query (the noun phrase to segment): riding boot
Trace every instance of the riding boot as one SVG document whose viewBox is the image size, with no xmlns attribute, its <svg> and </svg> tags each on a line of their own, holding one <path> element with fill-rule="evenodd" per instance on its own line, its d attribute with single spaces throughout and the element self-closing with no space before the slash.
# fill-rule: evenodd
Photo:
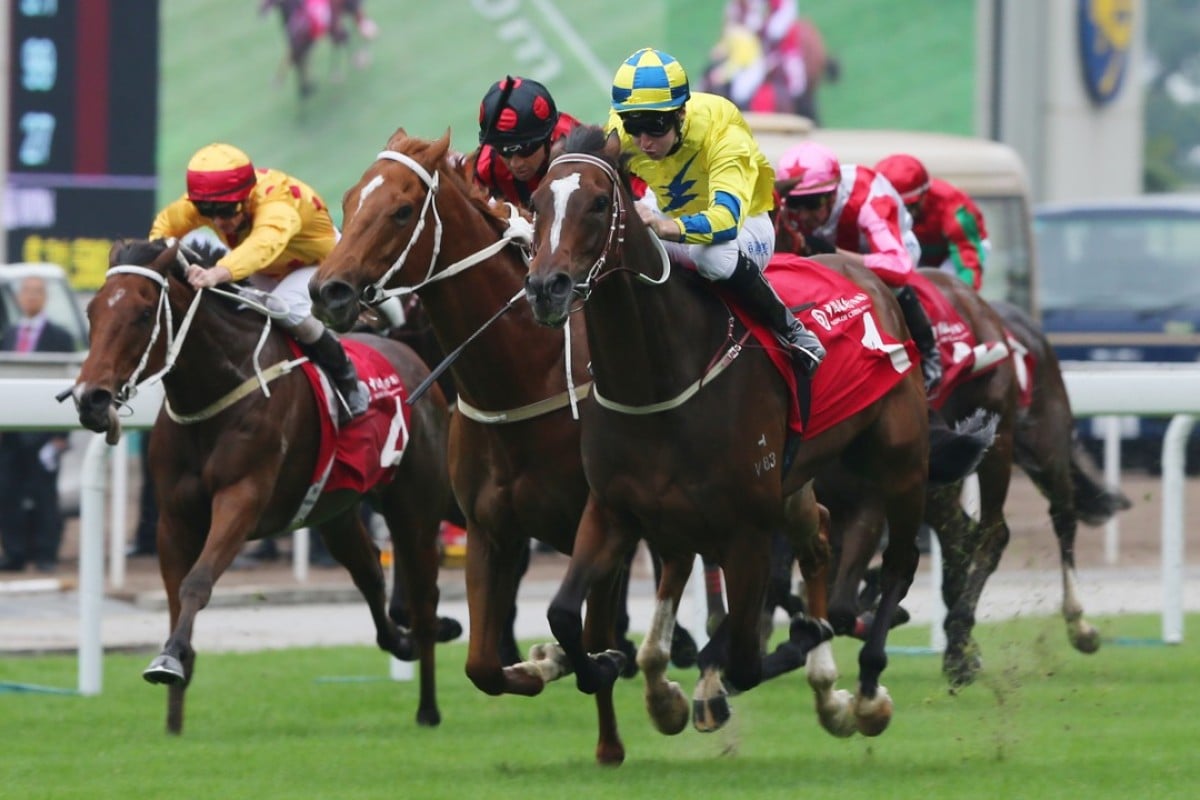
<svg viewBox="0 0 1200 800">
<path fill-rule="evenodd" d="M 307 344 L 302 343 L 302 347 L 317 366 L 325 371 L 335 385 L 342 398 L 343 409 L 351 420 L 367 411 L 369 403 L 369 394 L 365 383 L 359 380 L 355 366 L 334 334 L 326 329 L 314 342 Z"/>
<path fill-rule="evenodd" d="M 766 323 L 789 349 L 798 370 L 806 376 L 811 377 L 826 355 L 825 349 L 817 337 L 803 325 L 781 300 L 763 274 L 744 253 L 739 253 L 737 264 L 733 273 L 729 278 L 721 281 L 721 285 L 731 290 L 745 309 L 758 319 Z"/>
<path fill-rule="evenodd" d="M 920 303 L 915 291 L 909 284 L 895 290 L 906 324 L 921 356 L 921 366 L 927 394 L 932 392 L 942 382 L 943 370 L 939 350 L 929 317 Z"/>
</svg>

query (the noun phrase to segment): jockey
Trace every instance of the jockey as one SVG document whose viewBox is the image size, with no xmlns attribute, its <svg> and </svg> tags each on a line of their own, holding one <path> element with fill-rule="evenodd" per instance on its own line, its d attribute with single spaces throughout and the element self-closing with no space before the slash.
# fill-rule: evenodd
<svg viewBox="0 0 1200 800">
<path fill-rule="evenodd" d="M 612 85 L 612 108 L 606 129 L 619 136 L 622 151 L 631 156 L 628 169 L 653 191 L 662 215 L 638 202 L 638 213 L 669 250 L 694 260 L 700 274 L 731 292 L 751 314 L 768 325 L 788 347 L 799 370 L 810 377 L 826 355 L 823 346 L 780 299 L 762 273 L 775 248 L 769 212 L 773 206 L 773 171 L 736 106 L 725 98 L 705 93 L 691 93 L 684 67 L 671 56 L 646 47 L 629 56 L 618 69 Z"/>
<path fill-rule="evenodd" d="M 911 334 L 921 354 L 926 391 L 931 391 L 941 382 L 943 370 L 932 326 L 914 291 L 908 284 L 920 256 L 920 247 L 912 230 L 911 218 L 894 187 L 883 177 L 870 168 L 853 164 L 841 165 L 830 149 L 816 142 L 803 142 L 787 150 L 779 160 L 775 187 L 782 199 L 776 223 L 783 232 L 798 232 L 809 245 L 843 253 L 874 272 L 895 291 Z"/>
<path fill-rule="evenodd" d="M 312 316 L 308 282 L 335 244 L 337 232 L 325 202 L 307 184 L 275 169 L 256 169 L 242 150 L 220 142 L 202 147 L 189 161 L 186 178 L 187 193 L 158 212 L 150 232 L 150 238 L 181 237 L 203 226 L 211 227 L 230 250 L 212 269 L 189 264 L 186 279 L 197 289 L 242 280 L 283 300 L 291 310 L 282 323 L 313 361 L 330 375 L 342 396 L 351 418 L 367 410 L 369 395 L 337 337 Z"/>
<path fill-rule="evenodd" d="M 931 179 L 923 164 L 912 155 L 898 154 L 887 157 L 876 164 L 875 169 L 893 184 L 914 221 L 913 230 L 922 250 L 919 265 L 939 268 L 954 274 L 977 291 L 981 288 L 983 272 L 990 246 L 982 213 L 972 199 L 959 188 L 941 179 Z"/>
<path fill-rule="evenodd" d="M 549 151 L 551 144 L 578 126 L 580 122 L 569 115 L 559 112 L 551 95 L 543 84 L 527 78 L 509 76 L 492 84 L 481 102 L 479 116 L 479 148 L 474 156 L 473 173 L 476 180 L 494 198 L 507 201 L 522 208 L 528 208 L 531 196 L 549 166 Z"/>
</svg>

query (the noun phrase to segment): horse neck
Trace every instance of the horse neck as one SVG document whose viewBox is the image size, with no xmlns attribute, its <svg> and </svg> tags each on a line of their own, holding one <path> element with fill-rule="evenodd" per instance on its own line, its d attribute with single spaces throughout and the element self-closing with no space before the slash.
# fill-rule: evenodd
<svg viewBox="0 0 1200 800">
<path fill-rule="evenodd" d="M 729 310 L 707 289 L 686 277 L 678 265 L 672 264 L 671 278 L 659 285 L 646 282 L 661 278 L 662 258 L 644 226 L 627 222 L 626 241 L 609 269 L 595 285 L 585 310 L 593 373 L 599 392 L 625 404 L 651 404 L 675 396 L 701 375 L 728 334 Z"/>
<path fill-rule="evenodd" d="M 178 353 L 174 366 L 163 378 L 164 389 L 171 406 L 183 413 L 194 412 L 220 399 L 254 374 L 253 355 L 262 329 L 252 333 L 245 324 L 234 318 L 232 312 L 218 307 L 221 300 L 212 296 L 201 299 Z M 172 280 L 169 299 L 173 317 L 177 329 L 185 318 L 195 293 Z M 264 346 L 260 358 L 264 369 L 287 355 L 281 334 L 273 331 Z"/>
<path fill-rule="evenodd" d="M 483 408 L 515 407 L 556 394 L 566 389 L 564 333 L 537 325 L 526 302 L 520 301 L 461 352 L 450 369 L 458 391 L 468 402 Z M 420 296 L 439 344 L 447 354 L 462 344 L 523 289 L 527 266 L 515 246 L 509 246 L 484 261 L 423 289 Z M 482 210 L 457 189 L 439 194 L 444 229 L 437 267 L 445 268 L 496 243 L 500 237 Z M 586 350 L 578 352 L 585 339 L 581 322 L 572 328 L 576 354 L 575 383 L 587 380 L 584 370 L 587 360 Z M 447 179 L 442 186 L 454 185 Z"/>
</svg>

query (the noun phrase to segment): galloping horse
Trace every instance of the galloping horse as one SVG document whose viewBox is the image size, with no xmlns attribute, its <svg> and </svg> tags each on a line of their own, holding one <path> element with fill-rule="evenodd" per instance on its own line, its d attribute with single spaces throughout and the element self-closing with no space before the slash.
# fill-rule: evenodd
<svg viewBox="0 0 1200 800">
<path fill-rule="evenodd" d="M 582 322 L 554 332 L 536 324 L 526 303 L 513 304 L 522 295 L 526 264 L 522 250 L 508 239 L 511 229 L 447 158 L 450 133 L 432 142 L 408 136 L 401 128 L 343 199 L 343 235 L 312 281 L 313 310 L 337 330 L 351 326 L 359 313 L 360 297 L 376 301 L 395 287 L 418 292 L 441 347 L 449 353 L 469 341 L 450 368 L 459 395 L 450 426 L 451 481 L 467 522 L 466 582 L 470 627 L 466 672 L 476 687 L 489 694 L 537 695 L 545 687 L 541 676 L 523 666 L 505 666 L 500 645 L 516 596 L 523 554 L 531 536 L 569 554 L 588 491 L 580 460 L 578 412 L 590 390 L 587 342 Z M 590 638 L 600 650 L 612 646 L 618 569 L 599 582 L 588 604 Z M 596 757 L 602 763 L 621 763 L 625 757 L 609 689 L 596 695 L 599 729 Z"/>
<path fill-rule="evenodd" d="M 699 656 L 703 675 L 695 693 L 696 728 L 712 731 L 729 719 L 722 679 L 735 689 L 750 689 L 762 678 L 758 624 L 768 578 L 771 533 L 783 528 L 797 549 L 813 551 L 823 523 L 811 484 L 820 469 L 838 461 L 871 485 L 860 503 L 889 524 L 878 616 L 861 650 L 858 696 L 831 690 L 837 676 L 827 649 L 828 623 L 818 624 L 808 671 L 822 725 L 837 735 L 882 733 L 891 719 L 892 701 L 879 679 L 886 665 L 885 643 L 892 616 L 911 583 L 917 564 L 916 537 L 932 457 L 956 480 L 973 468 L 990 435 L 954 437 L 943 458 L 930 456 L 930 432 L 920 378 L 912 368 L 910 343 L 897 304 L 879 280 L 861 268 L 837 271 L 839 286 L 849 289 L 818 310 L 820 317 L 880 377 L 869 396 L 843 397 L 843 414 L 828 411 L 820 393 L 833 387 L 818 373 L 804 439 L 789 435 L 794 416 L 788 382 L 764 347 L 758 347 L 706 281 L 685 270 L 675 270 L 634 210 L 626 176 L 619 173 L 617 140 L 590 126 L 570 134 L 535 194 L 535 253 L 525 287 L 536 320 L 553 328 L 571 324 L 574 304 L 582 301 L 591 355 L 594 403 L 583 409 L 582 455 L 590 490 L 566 576 L 547 614 L 559 645 L 537 649 L 535 663 L 549 680 L 574 672 L 578 689 L 589 693 L 609 689 L 617 673 L 606 657 L 590 652 L 579 614 L 586 593 L 597 576 L 606 574 L 643 537 L 665 560 L 655 613 L 637 659 L 646 681 L 646 705 L 659 731 L 677 734 L 686 725 L 690 709 L 677 683 L 665 680 L 669 635 L 695 553 L 722 566 L 729 588 L 730 612 Z M 857 610 L 834 595 L 828 616 L 852 618 Z M 855 545 L 874 551 L 882 532 L 877 526 Z M 806 262 L 814 279 L 834 271 Z"/>
<path fill-rule="evenodd" d="M 310 73 L 309 60 L 313 46 L 328 34 L 332 45 L 333 75 L 340 78 L 343 67 L 339 62 L 339 57 L 344 61 L 347 55 L 352 35 L 346 27 L 346 18 L 350 18 L 364 39 L 374 38 L 374 23 L 365 17 L 362 7 L 363 0 L 261 0 L 260 13 L 268 13 L 273 6 L 278 8 L 289 51 L 276 74 L 276 82 L 281 84 L 289 67 L 294 68 L 297 77 L 299 97 L 303 100 L 312 94 L 316 87 Z M 370 57 L 365 45 L 351 57 L 357 67 L 365 67 Z"/>
<path fill-rule="evenodd" d="M 89 304 L 90 350 L 72 391 L 83 426 L 107 433 L 111 444 L 120 437 L 119 410 L 141 378 L 161 374 L 167 399 L 151 433 L 149 457 L 160 509 L 156 544 L 170 612 L 170 637 L 143 675 L 149 682 L 169 685 L 167 731 L 181 733 L 185 690 L 193 676 L 196 654 L 191 642 L 196 615 L 209 601 L 214 585 L 246 541 L 317 523 L 331 554 L 346 567 L 370 608 L 379 647 L 400 659 L 421 661 L 418 724 L 435 726 L 441 721 L 435 694 L 434 642 L 437 631 L 437 527 L 449 497 L 446 457 L 447 408 L 439 390 L 432 391 L 404 415 L 399 387 L 415 386 L 429 371 L 406 345 L 377 337 L 357 336 L 343 340 L 357 361 L 374 366 L 372 408 L 342 433 L 361 457 L 344 468 L 340 451 L 333 459 L 333 422 L 310 386 L 309 364 L 292 349 L 287 334 L 266 330 L 264 316 L 241 311 L 211 290 L 194 291 L 185 279 L 180 247 L 170 240 L 119 242 L 112 248 L 106 281 Z M 412 632 L 400 629 L 391 619 L 378 554 L 357 513 L 364 486 L 388 524 L 412 615 Z"/>
</svg>

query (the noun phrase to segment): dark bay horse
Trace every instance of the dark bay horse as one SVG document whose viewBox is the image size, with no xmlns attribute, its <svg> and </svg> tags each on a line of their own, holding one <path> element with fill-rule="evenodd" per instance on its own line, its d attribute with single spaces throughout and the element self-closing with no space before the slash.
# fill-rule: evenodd
<svg viewBox="0 0 1200 800">
<path fill-rule="evenodd" d="M 466 585 L 470 627 L 466 672 L 476 687 L 489 694 L 537 695 L 546 683 L 534 667 L 505 665 L 500 645 L 516 596 L 522 561 L 531 536 L 569 554 L 588 491 L 580 460 L 578 410 L 585 406 L 590 386 L 587 340 L 581 321 L 561 331 L 537 326 L 526 303 L 512 303 L 521 296 L 527 268 L 522 248 L 508 240 L 509 220 L 497 213 L 448 158 L 449 134 L 433 142 L 409 136 L 401 128 L 343 198 L 343 236 L 322 265 L 311 286 L 315 311 L 337 330 L 354 324 L 362 297 L 375 302 L 389 292 L 417 292 L 442 349 L 450 353 L 470 340 L 450 367 L 459 401 L 450 426 L 451 482 L 467 523 Z M 590 641 L 600 651 L 613 646 L 617 569 L 598 583 L 588 604 Z M 596 695 L 599 729 L 596 757 L 600 763 L 622 763 L 624 754 L 609 688 Z M 513 307 L 488 327 L 488 322 L 510 303 Z"/>
<path fill-rule="evenodd" d="M 330 554 L 346 567 L 369 606 L 380 648 L 404 660 L 420 659 L 419 725 L 436 725 L 441 721 L 435 693 L 434 643 L 437 630 L 437 527 L 450 495 L 446 461 L 447 409 L 440 389 L 429 393 L 413 406 L 406 424 L 399 413 L 399 399 L 384 398 L 398 408 L 380 418 L 375 408 L 354 424 L 381 424 L 385 431 L 407 424 L 408 439 L 401 458 L 390 431 L 382 448 L 367 452 L 381 467 L 396 463 L 392 477 L 376 485 L 368 494 L 387 522 L 412 618 L 411 633 L 391 621 L 379 554 L 360 520 L 361 493 L 344 488 L 311 498 L 323 426 L 320 407 L 285 334 L 273 329 L 266 336 L 264 316 L 236 310 L 235 304 L 209 291 L 197 292 L 187 283 L 179 246 L 171 240 L 119 242 L 112 248 L 107 279 L 89 305 L 90 349 L 73 390 L 81 424 L 94 431 L 107 431 L 110 443 L 120 437 L 119 408 L 140 381 L 161 373 L 167 399 L 152 430 L 149 455 L 160 512 L 156 544 L 169 606 L 170 637 L 144 674 L 147 681 L 168 685 L 167 731 L 181 733 L 185 690 L 193 676 L 196 654 L 191 642 L 195 617 L 210 599 L 214 585 L 247 540 L 274 535 L 307 523 L 319 527 Z M 377 337 L 357 336 L 352 339 L 375 350 L 395 370 L 404 386 L 413 387 L 428 375 L 428 369 L 405 345 Z"/>
<path fill-rule="evenodd" d="M 666 648 L 682 592 L 696 554 L 721 565 L 727 580 L 730 610 L 699 657 L 703 675 L 694 696 L 697 728 L 711 731 L 729 719 L 722 679 L 738 691 L 754 687 L 762 677 L 759 624 L 768 578 L 772 532 L 785 529 L 796 549 L 812 551 L 823 524 L 811 483 L 820 470 L 838 461 L 870 484 L 860 503 L 889 524 L 878 614 L 861 652 L 858 693 L 831 691 L 837 675 L 823 634 L 810 658 L 809 675 L 822 725 L 837 735 L 882 733 L 891 719 L 892 701 L 881 681 L 890 619 L 910 586 L 917 563 L 916 535 L 923 513 L 930 461 L 930 432 L 921 381 L 904 354 L 907 335 L 897 304 L 882 283 L 865 269 L 842 269 L 863 292 L 852 319 L 867 332 L 857 348 L 879 351 L 894 373 L 882 394 L 859 411 L 800 441 L 789 437 L 790 393 L 766 351 L 740 335 L 735 316 L 704 280 L 672 266 L 635 211 L 626 179 L 617 166 L 617 140 L 587 125 L 570 134 L 535 194 L 535 251 L 525 288 L 536 320 L 552 328 L 574 324 L 576 304 L 583 305 L 594 379 L 592 404 L 583 409 L 582 456 L 590 489 L 568 570 L 547 614 L 559 645 L 540 649 L 537 663 L 549 679 L 574 672 L 580 691 L 605 691 L 617 677 L 611 663 L 590 649 L 579 614 L 592 581 L 607 573 L 642 538 L 665 560 L 655 613 L 637 659 L 646 681 L 646 704 L 655 725 L 664 733 L 679 733 L 688 722 L 688 703 L 677 683 L 665 680 Z M 970 472 L 991 436 L 984 434 L 936 454 L 955 479 Z M 852 618 L 857 609 L 842 606 L 835 591 L 828 615 Z M 873 553 L 882 532 L 865 530 L 863 548 Z"/>
</svg>

